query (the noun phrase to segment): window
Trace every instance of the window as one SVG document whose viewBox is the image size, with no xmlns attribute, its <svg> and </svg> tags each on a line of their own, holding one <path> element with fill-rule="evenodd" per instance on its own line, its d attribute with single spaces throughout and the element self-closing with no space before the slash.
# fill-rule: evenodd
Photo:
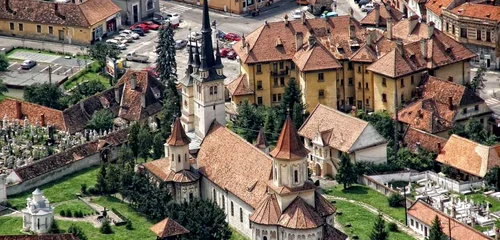
<svg viewBox="0 0 500 240">
<path fill-rule="evenodd" d="M 295 69 L 295 65 L 294 62 L 290 62 L 290 69 L 293 70 Z"/>
<path fill-rule="evenodd" d="M 213 189 L 213 200 L 216 204 L 217 200 L 217 196 L 216 191 L 217 190 Z"/>
<path fill-rule="evenodd" d="M 273 102 L 277 102 L 277 94 L 273 94 L 272 96 L 273 100 Z"/>
<path fill-rule="evenodd" d="M 369 83 L 365 83 L 365 88 L 368 89 L 369 89 Z"/>
<path fill-rule="evenodd" d="M 454 25 L 451 25 L 452 30 L 452 34 L 456 35 L 455 34 L 455 29 Z"/>
<path fill-rule="evenodd" d="M 382 100 L 383 102 L 387 102 L 387 99 L 386 94 L 382 94 Z"/>
<path fill-rule="evenodd" d="M 405 101 L 404 100 L 404 94 L 401 94 L 401 103 L 402 105 Z"/>
<path fill-rule="evenodd" d="M 353 70 L 353 66 L 352 62 L 348 62 L 348 70 Z"/>
<path fill-rule="evenodd" d="M 358 82 L 358 89 L 361 89 L 362 87 L 362 86 L 361 82 Z"/>
<path fill-rule="evenodd" d="M 344 80 L 342 79 L 341 78 L 340 83 L 341 86 L 344 85 Z"/>
<path fill-rule="evenodd" d="M 280 86 L 285 86 L 285 78 L 284 77 L 280 77 Z"/>
<path fill-rule="evenodd" d="M 386 83 L 386 78 L 382 78 L 382 86 L 385 86 L 383 87 L 387 86 Z"/>
<path fill-rule="evenodd" d="M 358 66 L 357 71 L 359 74 L 361 71 L 361 66 Z"/>
<path fill-rule="evenodd" d="M 19 23 L 18 26 L 19 31 L 23 31 L 24 30 L 23 27 L 23 23 Z"/>
<path fill-rule="evenodd" d="M 411 220 L 411 226 L 415 225 L 414 224 L 414 220 L 412 218 Z"/>
<path fill-rule="evenodd" d="M 240 210 L 240 222 L 243 222 L 243 212 L 241 207 Z"/>
<path fill-rule="evenodd" d="M 10 30 L 15 30 L 15 24 L 11 22 L 9 25 L 10 26 Z"/>
<path fill-rule="evenodd" d="M 231 214 L 231 216 L 234 216 L 234 204 L 231 200 L 230 206 L 231 210 L 230 208 Z"/>
<path fill-rule="evenodd" d="M 283 69 L 284 67 L 284 61 L 280 61 L 279 64 L 279 69 Z"/>
<path fill-rule="evenodd" d="M 424 229 L 424 236 L 427 237 L 428 235 L 428 230 L 426 226 Z"/>
<path fill-rule="evenodd" d="M 262 81 L 257 81 L 257 89 L 259 90 L 263 90 Z"/>
<path fill-rule="evenodd" d="M 318 93 L 318 98 L 324 98 L 324 90 L 319 90 Z"/>
<path fill-rule="evenodd" d="M 353 86 L 353 78 L 348 78 L 348 84 L 349 86 Z"/>
<path fill-rule="evenodd" d="M 463 114 L 467 114 L 467 108 L 465 108 L 462 110 Z"/>
<path fill-rule="evenodd" d="M 225 197 L 226 196 L 222 195 L 222 208 L 225 213 Z"/>
<path fill-rule="evenodd" d="M 475 105 L 474 107 L 474 111 L 479 111 L 479 105 Z"/>
<path fill-rule="evenodd" d="M 257 74 L 261 74 L 262 72 L 261 66 L 262 65 L 258 64 L 256 66 L 256 72 Z"/>
<path fill-rule="evenodd" d="M 366 67 L 364 72 L 366 73 L 364 74 L 368 74 L 368 71 Z"/>
<path fill-rule="evenodd" d="M 268 240 L 266 235 L 265 237 L 264 235 L 263 240 Z"/>
<path fill-rule="evenodd" d="M 49 34 L 53 34 L 53 27 L 51 26 L 48 27 L 48 32 Z"/>
<path fill-rule="evenodd" d="M 274 87 L 278 87 L 278 78 L 274 78 L 273 81 L 273 85 Z"/>
<path fill-rule="evenodd" d="M 181 162 L 181 155 L 178 155 L 178 162 Z"/>
<path fill-rule="evenodd" d="M 294 182 L 297 183 L 298 183 L 298 170 L 294 170 Z"/>
<path fill-rule="evenodd" d="M 154 4 L 153 0 L 148 0 L 147 2 L 147 6 L 146 7 L 148 11 L 153 9 L 154 8 Z"/>
<path fill-rule="evenodd" d="M 366 105 L 369 105 L 369 99 L 366 99 Z"/>
<path fill-rule="evenodd" d="M 258 105 L 262 105 L 263 103 L 262 97 L 258 97 L 257 99 L 257 103 Z"/>
<path fill-rule="evenodd" d="M 419 229 L 419 224 L 420 223 L 416 222 L 416 228 Z"/>
<path fill-rule="evenodd" d="M 414 82 L 414 76 L 411 76 L 411 83 L 413 86 Z"/>
<path fill-rule="evenodd" d="M 280 102 L 282 98 L 282 94 L 277 94 L 278 96 L 278 100 L 277 98 L 278 102 Z"/>
<path fill-rule="evenodd" d="M 481 40 L 481 33 L 482 35 L 481 29 L 477 29 L 476 38 L 476 40 Z"/>
<path fill-rule="evenodd" d="M 273 72 L 276 72 L 278 68 L 277 65 L 277 63 L 275 62 L 273 62 L 272 67 Z"/>
<path fill-rule="evenodd" d="M 41 33 L 42 31 L 42 26 L 41 25 L 37 25 L 36 27 L 37 33 Z"/>
<path fill-rule="evenodd" d="M 194 200 L 194 196 L 192 192 L 190 192 L 189 195 L 189 202 L 192 202 Z"/>
<path fill-rule="evenodd" d="M 446 31 L 450 32 L 449 31 L 449 23 L 447 21 L 446 26 Z"/>
<path fill-rule="evenodd" d="M 187 159 L 187 154 L 185 154 L 185 162 L 187 162 L 187 161 L 188 157 Z"/>
<path fill-rule="evenodd" d="M 318 82 L 323 82 L 324 80 L 324 73 L 318 73 Z"/>
<path fill-rule="evenodd" d="M 218 87 L 216 86 L 214 86 L 214 94 L 215 96 L 218 92 Z"/>
<path fill-rule="evenodd" d="M 402 88 L 405 87 L 404 80 L 404 78 L 401 78 L 400 83 L 400 84 Z"/>
<path fill-rule="evenodd" d="M 491 32 L 490 31 L 486 31 L 486 41 L 491 42 Z"/>
<path fill-rule="evenodd" d="M 481 119 L 479 120 L 481 124 L 484 124 L 484 119 Z"/>
<path fill-rule="evenodd" d="M 460 31 L 460 36 L 463 38 L 467 38 L 467 29 L 465 28 L 461 28 Z"/>
<path fill-rule="evenodd" d="M 210 95 L 213 95 L 213 87 L 212 86 L 208 89 L 210 89 Z"/>
<path fill-rule="evenodd" d="M 172 162 L 175 161 L 175 158 L 173 153 L 171 158 L 172 160 L 171 159 Z"/>
</svg>

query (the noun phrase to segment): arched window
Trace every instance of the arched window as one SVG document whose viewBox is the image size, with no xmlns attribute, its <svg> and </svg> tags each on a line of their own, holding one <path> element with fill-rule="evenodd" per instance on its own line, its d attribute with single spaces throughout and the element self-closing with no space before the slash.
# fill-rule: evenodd
<svg viewBox="0 0 500 240">
<path fill-rule="evenodd" d="M 212 86 L 210 88 L 210 95 L 212 95 L 214 90 Z"/>
<path fill-rule="evenodd" d="M 146 6 L 148 11 L 153 9 L 154 8 L 154 4 L 153 0 L 148 0 L 147 2 L 147 6 Z"/>
<path fill-rule="evenodd" d="M 216 201 L 217 199 L 216 191 L 214 188 L 213 190 L 213 201 L 216 202 L 218 201 Z"/>
<path fill-rule="evenodd" d="M 294 170 L 294 182 L 297 183 L 298 181 L 298 170 Z"/>
<path fill-rule="evenodd" d="M 217 86 L 214 86 L 214 94 L 217 94 L 218 90 Z"/>
<path fill-rule="evenodd" d="M 267 240 L 267 236 L 265 236 L 261 239 L 266 240 Z"/>
<path fill-rule="evenodd" d="M 178 158 L 178 162 L 181 162 L 181 155 L 179 153 Z"/>
<path fill-rule="evenodd" d="M 231 216 L 234 216 L 234 205 L 232 201 L 231 202 L 230 206 L 231 210 L 230 208 L 231 212 Z"/>
<path fill-rule="evenodd" d="M 191 191 L 189 194 L 189 201 L 192 202 L 194 198 L 193 194 Z"/>
<path fill-rule="evenodd" d="M 172 163 L 175 159 L 174 154 L 172 154 L 172 159 L 171 157 L 172 161 L 171 159 Z"/>
</svg>

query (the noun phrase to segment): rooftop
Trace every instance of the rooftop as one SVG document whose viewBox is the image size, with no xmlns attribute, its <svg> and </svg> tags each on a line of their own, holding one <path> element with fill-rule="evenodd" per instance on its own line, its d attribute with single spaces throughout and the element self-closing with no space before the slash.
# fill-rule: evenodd
<svg viewBox="0 0 500 240">
<path fill-rule="evenodd" d="M 423 149 L 429 152 L 432 152 L 438 154 L 447 141 L 447 139 L 426 132 L 409 126 L 407 129 L 403 138 L 403 140 L 406 145 L 411 151 L 415 152 L 419 151 L 419 148 Z"/>
<path fill-rule="evenodd" d="M 441 16 L 442 8 L 448 8 L 448 6 L 454 1 L 452 0 L 430 0 L 426 2 L 425 7 L 429 10 L 436 14 L 436 15 L 440 17 Z"/>
<path fill-rule="evenodd" d="M 307 150 L 300 139 L 294 124 L 289 115 L 288 115 L 286 119 L 279 137 L 275 147 L 270 153 L 271 156 L 277 159 L 292 160 L 297 160 L 305 158 L 308 154 Z"/>
<path fill-rule="evenodd" d="M 376 15 L 377 7 L 379 10 L 378 21 L 378 25 L 379 27 L 383 27 L 387 26 L 387 19 L 391 18 L 394 23 L 395 23 L 399 21 L 403 18 L 402 13 L 393 7 L 388 3 L 385 5 L 386 3 L 381 2 L 378 6 L 374 4 L 375 8 L 373 11 L 368 12 L 366 16 L 360 21 L 361 25 L 368 26 L 376 26 L 377 24 L 377 13 Z"/>
<path fill-rule="evenodd" d="M 500 24 L 500 6 L 498 5 L 490 5 L 474 3 L 467 2 L 463 4 L 452 9 L 451 11 L 459 16 L 463 16 L 472 18 L 476 18 L 484 20 L 490 20 L 495 21 Z"/>
<path fill-rule="evenodd" d="M 163 158 L 156 160 L 152 161 L 142 164 L 148 171 L 161 180 L 167 182 L 173 182 L 186 183 L 193 182 L 199 179 L 200 175 L 197 172 L 185 170 L 182 170 L 178 172 L 173 171 L 170 167 L 171 161 L 167 158 Z"/>
<path fill-rule="evenodd" d="M 155 233 L 158 237 L 163 239 L 164 238 L 176 236 L 189 233 L 189 231 L 181 225 L 172 219 L 167 217 L 167 218 L 156 224 L 151 227 L 150 230 Z"/>
</svg>

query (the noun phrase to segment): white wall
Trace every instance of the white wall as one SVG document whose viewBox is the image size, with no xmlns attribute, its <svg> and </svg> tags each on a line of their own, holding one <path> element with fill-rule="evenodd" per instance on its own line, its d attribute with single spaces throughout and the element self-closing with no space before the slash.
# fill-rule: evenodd
<svg viewBox="0 0 500 240">
<path fill-rule="evenodd" d="M 4 175 L 0 175 L 0 203 L 6 202 L 7 201 L 7 197 L 6 180 L 6 176 Z"/>
<path fill-rule="evenodd" d="M 427 22 L 434 22 L 435 24 L 435 28 L 439 30 L 442 30 L 442 22 L 440 17 L 436 14 L 431 11 L 427 8 Z"/>
<path fill-rule="evenodd" d="M 430 228 L 431 227 L 423 223 L 412 216 L 411 215 L 407 215 L 408 217 L 408 227 L 416 232 L 422 236 L 427 237 L 429 233 Z M 412 224 L 413 222 L 413 226 Z M 427 235 L 426 233 L 427 231 Z"/>
<path fill-rule="evenodd" d="M 358 162 L 372 162 L 376 164 L 385 163 L 387 162 L 387 143 L 386 143 L 379 145 L 368 148 L 362 149 L 355 151 L 355 161 Z"/>
</svg>

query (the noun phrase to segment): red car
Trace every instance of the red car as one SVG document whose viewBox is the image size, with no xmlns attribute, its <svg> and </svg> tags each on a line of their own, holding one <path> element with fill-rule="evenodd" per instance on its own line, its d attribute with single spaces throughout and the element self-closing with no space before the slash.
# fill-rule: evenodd
<svg viewBox="0 0 500 240">
<path fill-rule="evenodd" d="M 237 58 L 237 56 L 236 52 L 232 49 L 231 48 L 229 52 L 227 52 L 226 57 L 229 59 L 233 59 L 233 60 Z"/>
<path fill-rule="evenodd" d="M 149 32 L 149 28 L 148 25 L 142 23 L 140 24 L 136 24 L 131 26 L 130 29 L 131 30 L 135 29 L 136 28 L 141 28 L 145 33 Z"/>
<path fill-rule="evenodd" d="M 229 41 L 240 41 L 241 39 L 241 38 L 238 34 L 232 33 L 227 33 L 224 38 Z"/>
<path fill-rule="evenodd" d="M 219 50 L 220 56 L 222 57 L 226 57 L 229 52 L 234 50 L 230 49 L 232 48 L 222 48 L 220 49 Z"/>
<path fill-rule="evenodd" d="M 158 30 L 160 27 L 160 25 L 156 24 L 151 21 L 147 21 L 147 22 L 142 23 L 148 26 L 147 27 L 151 30 Z"/>
</svg>

